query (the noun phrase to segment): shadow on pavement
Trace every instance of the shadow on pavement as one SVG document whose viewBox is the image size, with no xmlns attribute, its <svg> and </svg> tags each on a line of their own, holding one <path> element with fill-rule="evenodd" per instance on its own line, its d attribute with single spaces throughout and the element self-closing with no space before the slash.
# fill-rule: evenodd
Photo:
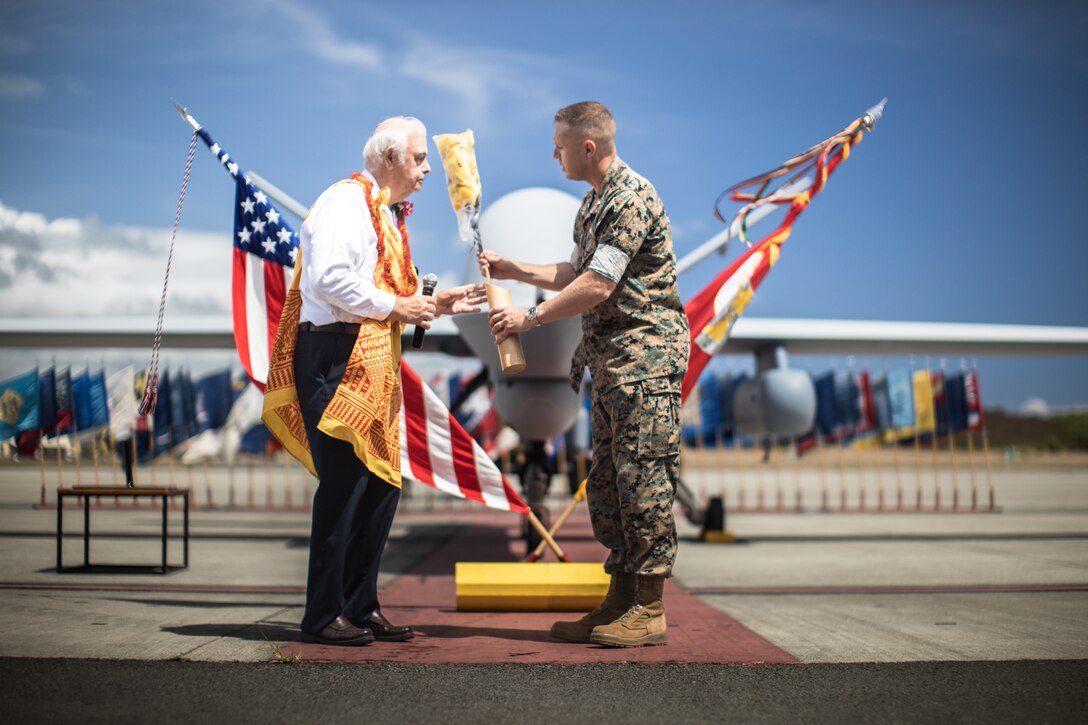
<svg viewBox="0 0 1088 725">
<path fill-rule="evenodd" d="M 541 630 L 508 629 L 500 628 L 433 625 L 418 625 L 413 628 L 421 634 L 438 639 L 457 639 L 473 637 L 486 637 L 518 641 L 531 641 L 546 642 L 550 641 L 547 631 Z"/>
<path fill-rule="evenodd" d="M 110 601 L 157 606 L 214 609 L 268 607 L 274 605 L 267 600 L 253 601 L 218 601 L 178 599 L 117 598 L 116 598 L 109 598 Z"/>
<path fill-rule="evenodd" d="M 273 642 L 300 641 L 300 631 L 297 625 L 290 625 L 278 623 L 268 624 L 238 623 L 217 623 L 215 624 L 199 624 L 162 627 L 161 631 L 184 636 L 201 637 L 229 637 L 249 641 L 268 641 Z"/>
</svg>

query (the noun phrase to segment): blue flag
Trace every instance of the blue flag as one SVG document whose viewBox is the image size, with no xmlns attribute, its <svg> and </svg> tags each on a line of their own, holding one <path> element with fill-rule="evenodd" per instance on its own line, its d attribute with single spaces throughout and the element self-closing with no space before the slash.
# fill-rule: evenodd
<svg viewBox="0 0 1088 725">
<path fill-rule="evenodd" d="M 83 431 L 90 430 L 93 426 L 91 391 L 91 384 L 89 372 L 85 370 L 81 374 L 71 379 L 71 391 L 74 426 L 76 431 Z"/>
<path fill-rule="evenodd" d="M 70 369 L 66 367 L 57 373 L 55 379 L 55 397 L 57 424 L 55 432 L 59 435 L 70 433 L 74 424 Z"/>
<path fill-rule="evenodd" d="M 836 390 L 834 373 L 830 372 L 814 380 L 817 407 L 816 414 L 816 426 L 822 434 L 829 435 L 835 432 L 837 420 L 836 413 Z"/>
<path fill-rule="evenodd" d="M 835 417 L 836 423 L 846 428 L 854 428 L 860 423 L 860 389 L 855 375 L 850 372 L 841 372 L 834 376 Z"/>
<path fill-rule="evenodd" d="M 872 396 L 877 428 L 882 431 L 892 428 L 892 416 L 888 380 L 886 375 L 882 375 L 875 379 L 872 385 Z"/>
<path fill-rule="evenodd" d="M 158 381 L 158 394 L 157 401 L 153 416 L 154 453 L 157 454 L 168 450 L 172 447 L 171 432 L 172 407 L 173 399 L 172 388 L 173 388 L 168 369 L 164 369 Z"/>
<path fill-rule="evenodd" d="M 264 453 L 272 439 L 272 434 L 262 422 L 253 426 L 244 433 L 241 439 L 240 446 L 241 451 L 249 454 L 258 455 Z"/>
<path fill-rule="evenodd" d="M 40 422 L 39 378 L 37 368 L 30 372 L 0 383 L 0 437 L 5 439 L 26 431 L 35 431 L 39 428 Z"/>
<path fill-rule="evenodd" d="M 40 375 L 39 379 L 40 421 L 40 427 L 44 435 L 53 435 L 56 431 L 57 421 L 57 411 L 55 389 L 55 369 L 51 367 Z"/>
<path fill-rule="evenodd" d="M 707 447 L 717 447 L 718 433 L 722 423 L 721 399 L 716 378 L 712 373 L 706 373 L 699 379 L 698 386 L 699 391 L 698 398 L 700 411 L 702 446 Z"/>
<path fill-rule="evenodd" d="M 221 372 L 209 374 L 197 381 L 194 386 L 195 390 L 197 433 L 210 429 L 218 429 L 223 427 L 226 423 L 234 397 L 229 369 Z"/>
<path fill-rule="evenodd" d="M 888 387 L 893 427 L 898 428 L 909 428 L 914 426 L 915 419 L 913 383 L 913 376 L 910 370 L 893 370 L 887 374 Z"/>
<path fill-rule="evenodd" d="M 171 377 L 170 398 L 170 414 L 168 430 L 170 431 L 170 445 L 175 446 L 179 445 L 189 438 L 187 409 L 188 403 L 186 392 L 185 372 L 182 368 Z M 160 388 L 160 398 L 162 393 Z"/>
<path fill-rule="evenodd" d="M 108 398 L 104 370 L 100 370 L 97 374 L 89 375 L 89 381 L 91 428 L 95 429 L 108 426 L 110 421 L 109 416 Z"/>
<path fill-rule="evenodd" d="M 947 407 L 949 425 L 953 433 L 968 429 L 968 413 L 967 394 L 965 377 L 963 373 L 958 373 L 945 378 L 945 399 Z"/>
</svg>

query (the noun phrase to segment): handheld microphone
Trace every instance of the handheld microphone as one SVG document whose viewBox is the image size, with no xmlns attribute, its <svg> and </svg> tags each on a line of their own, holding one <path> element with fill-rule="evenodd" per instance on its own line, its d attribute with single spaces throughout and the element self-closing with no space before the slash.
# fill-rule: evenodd
<svg viewBox="0 0 1088 725">
<path fill-rule="evenodd" d="M 437 276 L 430 272 L 422 278 L 423 288 L 421 295 L 426 296 L 433 296 L 438 280 Z M 412 343 L 412 347 L 419 350 L 422 346 L 426 330 L 418 325 L 415 328 Z"/>
</svg>

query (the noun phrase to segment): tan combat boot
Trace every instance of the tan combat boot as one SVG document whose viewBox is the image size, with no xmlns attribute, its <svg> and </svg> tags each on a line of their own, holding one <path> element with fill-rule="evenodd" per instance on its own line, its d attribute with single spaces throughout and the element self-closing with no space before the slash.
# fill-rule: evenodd
<svg viewBox="0 0 1088 725">
<path fill-rule="evenodd" d="M 667 628 L 662 596 L 665 576 L 637 575 L 636 600 L 626 612 L 613 622 L 594 628 L 590 638 L 592 643 L 615 647 L 634 647 L 650 645 L 666 645 L 668 640 Z"/>
<path fill-rule="evenodd" d="M 614 573 L 611 578 L 610 586 L 606 597 L 598 607 L 577 621 L 557 622 L 551 627 L 550 634 L 552 638 L 563 642 L 578 643 L 589 643 L 591 634 L 596 626 L 612 622 L 629 609 L 635 600 L 636 575 L 623 573 Z"/>
</svg>

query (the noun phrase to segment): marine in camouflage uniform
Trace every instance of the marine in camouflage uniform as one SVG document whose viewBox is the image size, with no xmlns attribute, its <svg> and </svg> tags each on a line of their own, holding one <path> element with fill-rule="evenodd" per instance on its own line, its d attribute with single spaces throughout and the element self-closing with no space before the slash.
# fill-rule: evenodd
<svg viewBox="0 0 1088 725">
<path fill-rule="evenodd" d="M 612 552 L 604 566 L 608 573 L 670 576 L 677 549 L 673 505 L 679 472 L 681 382 L 686 371 L 689 346 L 688 324 L 678 292 L 669 218 L 654 187 L 619 158 L 613 158 L 599 191 L 588 191 L 575 221 L 575 250 L 570 261 L 577 275 L 589 269 L 610 277 L 607 261 L 615 259 L 617 271 L 626 263 L 611 297 L 582 314 L 583 337 L 572 361 L 570 382 L 577 391 L 586 365 L 592 378 L 593 459 L 586 490 L 595 537 Z"/>
<path fill-rule="evenodd" d="M 555 622 L 549 634 L 560 641 L 625 647 L 666 644 L 668 637 L 663 601 L 664 580 L 670 575 L 676 554 L 676 534 L 672 510 L 678 478 L 681 382 L 686 371 L 689 346 L 688 323 L 678 294 L 669 220 L 653 185 L 630 169 L 616 154 L 614 117 L 602 104 L 590 101 L 570 105 L 556 112 L 554 156 L 569 179 L 591 184 L 574 225 L 575 250 L 569 262 L 542 265 L 512 261 L 493 251 L 479 251 L 480 266 L 496 279 L 515 279 L 559 294 L 526 310 L 512 306 L 491 308 L 488 323 L 498 343 L 513 334 L 577 314 L 582 316 L 583 337 L 572 361 L 570 384 L 578 391 L 586 366 L 592 375 L 593 461 L 586 488 L 595 535 L 611 552 L 604 566 L 611 579 L 608 593 L 599 606 L 576 622 Z"/>
</svg>

